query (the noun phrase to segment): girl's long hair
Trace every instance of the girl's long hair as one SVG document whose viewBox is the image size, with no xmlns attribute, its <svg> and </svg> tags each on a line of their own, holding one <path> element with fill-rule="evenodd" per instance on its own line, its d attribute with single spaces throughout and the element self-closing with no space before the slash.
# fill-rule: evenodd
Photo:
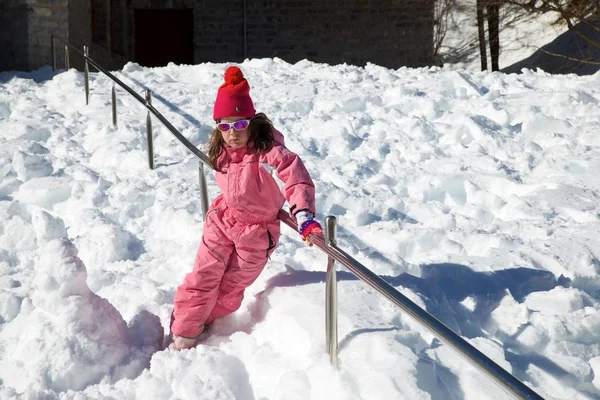
<svg viewBox="0 0 600 400">
<path fill-rule="evenodd" d="M 249 134 L 249 140 L 245 148 L 259 154 L 266 153 L 272 149 L 274 143 L 273 124 L 264 113 L 257 113 L 250 121 L 248 128 Z M 209 159 L 212 168 L 220 172 L 222 165 L 218 165 L 218 159 L 224 151 L 224 141 L 221 133 L 216 127 L 212 133 L 208 146 Z M 220 123 L 220 119 L 215 122 Z"/>
</svg>

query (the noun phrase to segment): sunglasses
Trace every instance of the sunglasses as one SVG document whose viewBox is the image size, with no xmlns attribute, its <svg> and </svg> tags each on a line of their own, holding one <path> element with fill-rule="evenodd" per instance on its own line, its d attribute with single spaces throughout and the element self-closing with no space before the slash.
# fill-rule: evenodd
<svg viewBox="0 0 600 400">
<path fill-rule="evenodd" d="M 221 123 L 217 124 L 217 128 L 222 132 L 227 132 L 231 130 L 232 128 L 238 131 L 246 129 L 249 125 L 250 121 L 249 119 L 244 119 L 229 123 Z"/>
</svg>

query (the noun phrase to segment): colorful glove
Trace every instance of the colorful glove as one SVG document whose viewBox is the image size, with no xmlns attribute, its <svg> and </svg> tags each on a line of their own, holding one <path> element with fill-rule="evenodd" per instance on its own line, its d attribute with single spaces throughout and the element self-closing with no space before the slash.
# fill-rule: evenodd
<svg viewBox="0 0 600 400">
<path fill-rule="evenodd" d="M 314 233 L 319 234 L 323 233 L 321 225 L 317 221 L 313 220 L 314 216 L 311 212 L 302 210 L 304 211 L 299 211 L 296 215 L 298 226 L 298 230 L 302 238 L 302 240 L 306 242 L 309 247 L 313 245 L 309 239 L 309 235 Z"/>
</svg>

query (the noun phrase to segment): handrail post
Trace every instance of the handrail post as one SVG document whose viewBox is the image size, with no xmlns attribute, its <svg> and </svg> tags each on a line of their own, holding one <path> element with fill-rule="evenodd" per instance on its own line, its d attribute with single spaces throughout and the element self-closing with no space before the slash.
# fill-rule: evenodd
<svg viewBox="0 0 600 400">
<path fill-rule="evenodd" d="M 65 65 L 67 72 L 70 68 L 69 51 L 69 49 L 67 45 L 64 46 L 65 54 Z"/>
<path fill-rule="evenodd" d="M 84 57 L 85 62 L 84 65 L 85 87 L 86 105 L 89 105 L 90 88 L 89 83 L 89 68 L 87 58 L 89 56 L 88 47 L 84 45 L 83 47 Z M 113 86 L 114 88 L 114 83 Z"/>
<path fill-rule="evenodd" d="M 335 264 L 335 258 L 328 256 L 328 260 L 326 278 L 326 346 L 332 365 L 337 368 L 338 364 L 338 357 L 337 359 L 338 347 L 337 300 L 337 284 Z M 329 215 L 326 219 L 325 243 L 327 247 L 337 246 L 337 240 L 336 217 Z"/>
<path fill-rule="evenodd" d="M 149 167 L 151 170 L 155 170 L 154 159 L 153 140 L 153 136 L 151 116 L 151 112 L 148 110 L 146 122 L 147 134 L 148 155 Z M 145 98 L 147 107 L 152 105 L 152 95 L 150 90 L 146 90 L 146 96 Z"/>
<path fill-rule="evenodd" d="M 117 118 L 117 105 L 116 88 L 114 82 L 113 83 L 111 92 L 112 108 L 112 117 L 113 125 L 116 129 L 118 127 Z"/>
<path fill-rule="evenodd" d="M 52 70 L 55 71 L 56 71 L 56 55 L 55 42 L 54 35 L 51 35 L 51 46 Z"/>
<path fill-rule="evenodd" d="M 207 186 L 206 179 L 204 171 L 204 165 L 202 161 L 199 161 L 199 183 L 200 187 L 201 195 L 202 210 L 204 219 L 206 219 L 209 204 L 208 199 Z"/>
</svg>

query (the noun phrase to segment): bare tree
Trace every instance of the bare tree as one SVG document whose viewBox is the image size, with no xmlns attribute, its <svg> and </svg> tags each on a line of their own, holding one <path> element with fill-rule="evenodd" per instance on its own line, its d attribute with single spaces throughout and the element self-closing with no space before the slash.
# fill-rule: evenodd
<svg viewBox="0 0 600 400">
<path fill-rule="evenodd" d="M 600 63 L 594 53 L 600 52 L 600 1 L 596 0 L 504 0 L 505 3 L 522 8 L 532 13 L 543 13 L 554 12 L 559 14 L 558 24 L 564 22 L 572 33 L 579 38 L 590 47 L 595 48 L 597 52 L 589 51 L 586 52 L 578 43 L 579 51 L 577 56 L 566 54 L 561 54 L 547 50 L 541 49 L 540 50 L 550 55 L 563 58 L 572 61 L 596 65 L 600 65 Z"/>
<path fill-rule="evenodd" d="M 476 5 L 478 35 L 480 55 L 481 69 L 483 71 L 487 70 L 487 51 L 485 35 L 485 4 L 486 0 L 477 0 Z"/>
<path fill-rule="evenodd" d="M 569 29 L 574 28 L 575 24 L 584 20 L 591 15 L 595 13 L 600 15 L 600 2 L 597 0 L 514 0 L 504 0 L 505 3 L 515 5 L 534 13 L 556 12 L 560 15 L 560 19 L 566 23 Z"/>
<path fill-rule="evenodd" d="M 492 71 L 499 71 L 500 41 L 499 36 L 500 14 L 500 6 L 503 0 L 477 0 L 476 5 L 478 33 L 480 54 L 481 66 L 482 71 L 488 69 L 487 62 L 487 53 L 485 33 L 485 17 L 487 16 L 488 29 L 491 63 Z"/>
<path fill-rule="evenodd" d="M 487 10 L 488 28 L 490 52 L 492 68 L 492 71 L 499 71 L 500 40 L 499 36 L 500 10 L 501 0 L 487 0 Z"/>
</svg>

